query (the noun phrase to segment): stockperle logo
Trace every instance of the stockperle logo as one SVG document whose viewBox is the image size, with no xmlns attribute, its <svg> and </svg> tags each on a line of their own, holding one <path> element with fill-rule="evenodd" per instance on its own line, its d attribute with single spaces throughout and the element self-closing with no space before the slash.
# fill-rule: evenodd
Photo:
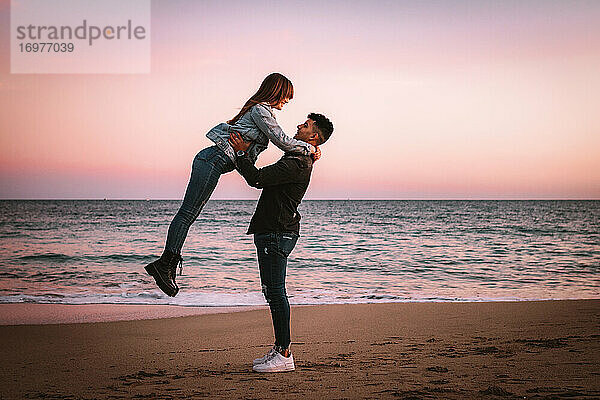
<svg viewBox="0 0 600 400">
<path fill-rule="evenodd" d="M 150 73 L 150 0 L 11 0 L 11 73 Z"/>
</svg>

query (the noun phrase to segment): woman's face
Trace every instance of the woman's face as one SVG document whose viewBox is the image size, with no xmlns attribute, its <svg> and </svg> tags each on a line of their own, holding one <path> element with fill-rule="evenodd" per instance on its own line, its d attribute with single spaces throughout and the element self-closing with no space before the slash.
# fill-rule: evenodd
<svg viewBox="0 0 600 400">
<path fill-rule="evenodd" d="M 287 104 L 289 102 L 289 98 L 284 98 L 278 103 L 273 106 L 273 108 L 278 109 L 276 110 L 281 110 L 285 104 Z"/>
</svg>

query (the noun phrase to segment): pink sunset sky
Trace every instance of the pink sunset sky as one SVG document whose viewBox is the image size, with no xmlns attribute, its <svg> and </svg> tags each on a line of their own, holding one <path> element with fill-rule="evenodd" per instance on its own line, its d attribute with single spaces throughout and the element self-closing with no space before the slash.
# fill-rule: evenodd
<svg viewBox="0 0 600 400">
<path fill-rule="evenodd" d="M 446 199 L 600 198 L 600 1 L 280 1 L 152 1 L 151 74 L 10 74 L 10 9 L 8 0 L 0 0 L 0 198 L 115 199 L 182 199 L 195 153 L 212 144 L 204 135 L 213 126 L 234 116 L 268 73 L 278 71 L 292 79 L 296 97 L 276 115 L 281 126 L 291 136 L 309 112 L 321 112 L 332 119 L 336 132 L 322 148 L 323 157 L 315 166 L 307 199 L 341 198 Z M 213 199 L 255 199 L 259 195 L 234 172 L 222 177 Z M 259 167 L 275 161 L 282 153 L 272 145 L 258 160 Z"/>
</svg>

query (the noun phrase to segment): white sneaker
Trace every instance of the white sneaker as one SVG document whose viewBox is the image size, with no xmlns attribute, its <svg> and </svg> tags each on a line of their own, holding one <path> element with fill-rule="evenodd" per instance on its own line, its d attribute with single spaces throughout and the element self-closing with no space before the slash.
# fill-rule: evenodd
<svg viewBox="0 0 600 400">
<path fill-rule="evenodd" d="M 295 368 L 293 356 L 290 352 L 290 356 L 286 358 L 277 351 L 274 355 L 267 359 L 264 363 L 255 365 L 253 366 L 253 370 L 257 372 L 281 372 L 294 371 Z"/>
<path fill-rule="evenodd" d="M 256 365 L 261 364 L 265 362 L 274 355 L 277 351 L 274 345 L 265 356 L 253 360 L 253 366 Z"/>
</svg>

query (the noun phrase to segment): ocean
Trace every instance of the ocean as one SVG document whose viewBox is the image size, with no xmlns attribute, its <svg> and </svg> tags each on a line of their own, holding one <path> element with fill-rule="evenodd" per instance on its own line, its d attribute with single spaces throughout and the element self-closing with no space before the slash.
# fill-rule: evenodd
<svg viewBox="0 0 600 400">
<path fill-rule="evenodd" d="M 310 304 L 441 301 L 496 301 L 600 298 L 600 201 L 354 201 L 307 200 L 301 204 L 301 236 L 288 261 L 287 286 L 291 304 Z M 121 304 L 165 304 L 189 306 L 235 306 L 264 304 L 252 236 L 245 233 L 256 204 L 253 200 L 211 200 L 191 228 L 183 250 L 183 275 L 176 278 L 181 290 L 177 297 L 169 298 L 158 289 L 143 267 L 162 253 L 169 224 L 181 201 L 72 200 L 0 200 L 0 303 Z"/>
</svg>

